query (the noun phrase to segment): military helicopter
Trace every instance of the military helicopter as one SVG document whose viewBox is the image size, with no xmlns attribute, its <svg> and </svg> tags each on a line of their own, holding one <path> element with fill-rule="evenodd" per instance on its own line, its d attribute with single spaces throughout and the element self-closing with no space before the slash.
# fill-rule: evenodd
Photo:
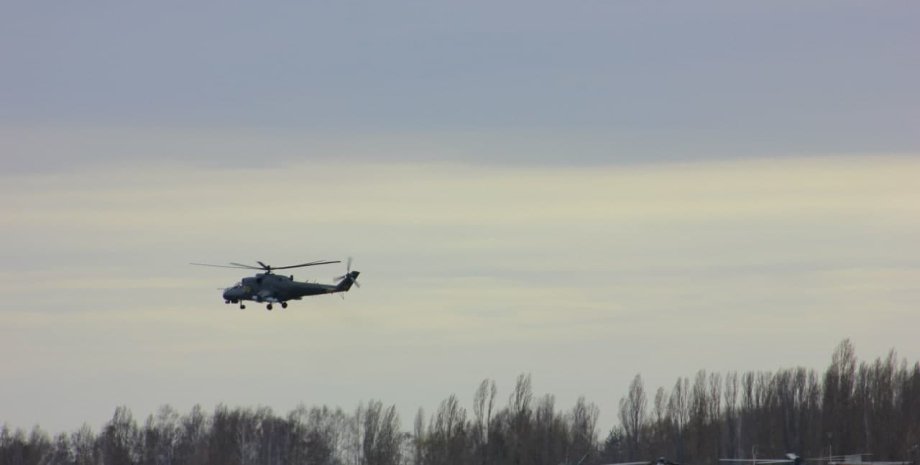
<svg viewBox="0 0 920 465">
<path fill-rule="evenodd" d="M 226 304 L 239 304 L 240 310 L 245 309 L 244 301 L 248 300 L 261 303 L 266 303 L 266 310 L 273 310 L 273 303 L 280 303 L 282 308 L 287 308 L 287 300 L 299 300 L 303 297 L 324 294 L 343 293 L 349 291 L 353 285 L 360 287 L 356 280 L 361 272 L 351 270 L 352 259 L 348 258 L 346 275 L 335 278 L 338 284 L 324 284 L 295 281 L 293 275 L 289 276 L 274 274 L 272 270 L 280 270 L 337 263 L 342 261 L 326 261 L 322 260 L 294 265 L 276 267 L 257 261 L 259 266 L 255 266 L 232 262 L 228 265 L 220 265 L 200 263 L 191 263 L 192 265 L 239 269 L 257 270 L 262 271 L 254 276 L 243 278 L 239 283 L 224 289 L 222 295 Z"/>
</svg>

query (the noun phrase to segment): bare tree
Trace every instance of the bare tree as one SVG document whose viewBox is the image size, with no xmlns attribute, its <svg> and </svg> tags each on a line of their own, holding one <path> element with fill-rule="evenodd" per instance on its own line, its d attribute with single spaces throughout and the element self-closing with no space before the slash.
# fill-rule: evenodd
<svg viewBox="0 0 920 465">
<path fill-rule="evenodd" d="M 150 415 L 146 421 L 142 432 L 143 448 L 144 452 L 142 461 L 146 465 L 171 465 L 175 463 L 176 453 L 181 432 L 179 422 L 180 417 L 178 412 L 168 405 L 159 407 L 156 416 Z"/>
<path fill-rule="evenodd" d="M 531 428 L 531 433 L 528 449 L 530 453 L 527 463 L 538 465 L 555 465 L 566 460 L 566 455 L 568 451 L 569 439 L 568 425 L 561 416 L 556 413 L 555 406 L 555 397 L 550 394 L 546 394 L 539 399 L 534 410 L 533 424 Z"/>
<path fill-rule="evenodd" d="M 728 456 L 741 457 L 740 453 L 739 430 L 740 424 L 738 420 L 738 373 L 733 371 L 726 374 L 725 378 L 724 395 L 724 417 L 725 454 Z"/>
<path fill-rule="evenodd" d="M 488 447 L 489 429 L 492 419 L 492 414 L 497 393 L 496 385 L 494 380 L 484 379 L 480 384 L 475 393 L 473 406 L 474 410 L 475 424 L 474 439 L 476 448 L 479 452 L 480 459 L 480 463 L 484 464 L 488 463 Z"/>
<path fill-rule="evenodd" d="M 425 461 L 425 444 L 426 432 L 424 420 L 424 410 L 419 408 L 415 417 L 414 424 L 413 442 L 414 446 L 413 465 L 422 465 Z"/>
<path fill-rule="evenodd" d="M 621 399 L 619 405 L 619 411 L 620 421 L 626 437 L 628 460 L 635 460 L 638 456 L 642 439 L 642 429 L 646 420 L 647 400 L 641 375 L 637 374 L 634 378 L 629 387 L 629 391 L 626 397 Z"/>
<path fill-rule="evenodd" d="M 507 453 L 510 461 L 515 464 L 526 463 L 532 428 L 532 402 L 533 394 L 530 374 L 519 374 L 515 386 L 509 397 L 508 414 L 508 426 L 506 437 L 508 442 Z"/>
<path fill-rule="evenodd" d="M 466 418 L 466 411 L 460 406 L 456 395 L 451 395 L 442 402 L 438 410 L 432 419 L 429 429 L 425 455 L 426 463 L 434 465 L 463 465 L 471 463 L 473 459 L 471 428 Z"/>
<path fill-rule="evenodd" d="M 402 436 L 400 431 L 399 418 L 395 406 L 384 407 L 381 401 L 372 400 L 368 404 L 363 420 L 363 438 L 362 451 L 365 465 L 395 465 L 399 464 Z"/>
<path fill-rule="evenodd" d="M 672 388 L 668 404 L 668 417 L 674 432 L 673 436 L 675 444 L 675 455 L 678 462 L 685 462 L 685 448 L 684 437 L 690 418 L 689 395 L 690 391 L 689 386 L 689 379 L 685 378 L 678 378 L 673 389 Z"/>
<path fill-rule="evenodd" d="M 65 433 L 60 433 L 55 437 L 49 454 L 42 459 L 42 465 L 73 465 L 75 458 L 69 435 Z"/>
<path fill-rule="evenodd" d="M 192 465 L 203 465 L 208 463 L 209 459 L 209 443 L 213 435 L 211 428 L 212 422 L 206 417 L 202 408 L 200 405 L 195 405 L 189 413 L 181 418 L 180 423 L 181 433 L 177 448 L 177 463 Z"/>
<path fill-rule="evenodd" d="M 570 461 L 582 457 L 592 458 L 596 452 L 597 430 L 597 423 L 600 411 L 595 404 L 587 402 L 584 396 L 580 396 L 576 402 L 570 413 L 571 433 L 571 452 L 569 455 Z"/>
<path fill-rule="evenodd" d="M 97 463 L 96 437 L 92 430 L 87 424 L 83 424 L 82 426 L 70 435 L 70 441 L 73 449 L 74 465 L 91 465 Z"/>
<path fill-rule="evenodd" d="M 129 465 L 138 463 L 140 459 L 137 455 L 138 429 L 131 413 L 124 405 L 116 408 L 112 419 L 106 424 L 100 437 L 103 463 L 108 464 Z"/>
</svg>

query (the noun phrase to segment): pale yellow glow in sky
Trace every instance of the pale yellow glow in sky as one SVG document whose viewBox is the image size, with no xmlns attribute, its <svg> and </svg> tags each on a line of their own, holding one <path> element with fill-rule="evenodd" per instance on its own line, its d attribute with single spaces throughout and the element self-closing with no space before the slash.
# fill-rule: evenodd
<svg viewBox="0 0 920 465">
<path fill-rule="evenodd" d="M 407 417 L 418 405 L 430 408 L 452 392 L 467 398 L 481 378 L 495 377 L 506 390 L 519 372 L 532 372 L 538 391 L 556 393 L 562 406 L 583 393 L 602 407 L 604 425 L 612 423 L 616 402 L 636 371 L 653 387 L 698 370 L 769 369 L 797 365 L 822 368 L 832 347 L 849 336 L 868 358 L 895 346 L 909 359 L 920 356 L 913 330 L 920 322 L 915 310 L 920 279 L 920 160 L 911 156 L 829 156 L 609 167 L 553 168 L 443 164 L 367 164 L 305 163 L 253 171 L 160 166 L 10 177 L 0 188 L 0 240 L 9 245 L 0 287 L 6 298 L 0 317 L 0 349 L 16 362 L 0 374 L 8 421 L 71 428 L 78 418 L 101 421 L 120 402 L 146 413 L 160 404 L 268 403 L 261 390 L 269 389 L 279 411 L 303 402 L 351 406 L 372 397 L 398 404 Z M 354 254 L 364 285 L 344 299 L 321 297 L 294 303 L 287 311 L 269 313 L 255 304 L 242 313 L 220 301 L 219 290 L 246 273 L 188 266 L 188 262 L 266 261 L 279 265 L 315 259 L 341 259 Z M 65 418 L 39 415 L 16 400 L 49 394 L 87 406 Z M 297 277 L 329 282 L 342 266 L 297 271 Z M 74 380 L 76 390 L 55 382 L 61 373 Z"/>
</svg>

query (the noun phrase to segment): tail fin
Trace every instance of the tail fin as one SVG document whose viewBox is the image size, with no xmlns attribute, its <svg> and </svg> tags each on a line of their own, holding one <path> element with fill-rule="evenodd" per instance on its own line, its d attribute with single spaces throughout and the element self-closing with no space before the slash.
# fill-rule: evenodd
<svg viewBox="0 0 920 465">
<path fill-rule="evenodd" d="M 345 292 L 351 288 L 353 284 L 357 284 L 356 280 L 360 273 L 361 272 L 355 271 L 351 271 L 344 276 L 342 280 L 338 283 L 336 287 L 338 291 Z"/>
</svg>

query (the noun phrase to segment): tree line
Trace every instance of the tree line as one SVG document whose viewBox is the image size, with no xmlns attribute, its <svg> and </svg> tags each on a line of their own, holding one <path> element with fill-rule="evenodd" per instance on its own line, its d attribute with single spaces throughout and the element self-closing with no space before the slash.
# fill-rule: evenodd
<svg viewBox="0 0 920 465">
<path fill-rule="evenodd" d="M 619 424 L 606 433 L 597 431 L 599 408 L 582 397 L 568 410 L 557 408 L 553 395 L 534 396 L 530 375 L 521 374 L 507 398 L 500 399 L 495 381 L 483 380 L 474 392 L 470 410 L 453 394 L 429 415 L 419 408 L 410 428 L 404 430 L 395 406 L 374 399 L 349 412 L 338 408 L 301 406 L 282 416 L 267 408 L 232 408 L 220 404 L 210 413 L 197 406 L 183 414 L 166 405 L 140 423 L 126 407 L 117 407 L 112 418 L 97 432 L 87 425 L 52 437 L 37 426 L 30 430 L 0 428 L 0 465 L 248 465 L 252 464 L 367 465 L 585 465 L 644 460 L 664 456 L 685 464 L 715 464 L 721 457 L 775 457 L 790 451 L 808 457 L 832 453 L 872 452 L 874 460 L 916 460 L 920 457 L 920 363 L 910 364 L 893 353 L 871 362 L 858 362 L 851 341 L 843 340 L 833 354 L 830 366 L 822 373 L 800 367 L 773 372 L 711 373 L 700 371 L 691 378 L 680 376 L 670 390 L 660 387 L 651 396 L 637 374 L 618 406 Z"/>
</svg>

